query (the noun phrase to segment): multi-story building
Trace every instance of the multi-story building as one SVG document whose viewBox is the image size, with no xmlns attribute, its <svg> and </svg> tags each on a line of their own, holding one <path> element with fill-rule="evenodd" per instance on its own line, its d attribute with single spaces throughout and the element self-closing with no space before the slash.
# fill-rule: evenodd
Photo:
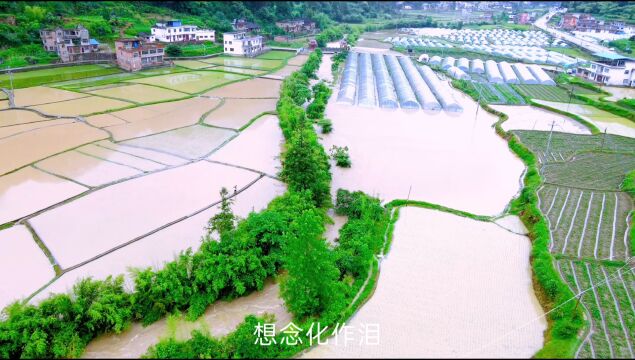
<svg viewBox="0 0 635 360">
<path fill-rule="evenodd" d="M 76 28 L 70 29 L 64 29 L 60 28 L 54 29 L 46 29 L 40 30 L 40 34 L 45 50 L 52 52 L 56 52 L 60 58 L 62 62 L 76 61 L 79 57 L 79 55 L 86 54 L 97 51 L 99 43 L 89 37 L 89 31 L 79 24 Z"/>
<path fill-rule="evenodd" d="M 518 14 L 516 18 L 516 22 L 519 24 L 526 24 L 530 23 L 530 14 L 528 13 L 520 13 L 522 14 Z"/>
<path fill-rule="evenodd" d="M 562 19 L 562 23 L 561 27 L 565 30 L 572 30 L 576 29 L 578 20 L 578 17 L 573 14 L 565 14 Z"/>
<path fill-rule="evenodd" d="M 172 43 L 175 42 L 202 41 L 215 41 L 215 30 L 205 29 L 200 29 L 194 25 L 183 25 L 180 20 L 174 20 L 164 23 L 156 23 L 151 29 L 151 35 L 153 35 L 157 41 Z"/>
<path fill-rule="evenodd" d="M 223 34 L 223 39 L 224 53 L 230 55 L 245 56 L 249 57 L 256 56 L 262 53 L 264 49 L 263 44 L 263 37 L 258 35 L 253 36 L 249 35 L 245 32 L 229 32 Z"/>
<path fill-rule="evenodd" d="M 116 55 L 116 59 L 118 66 L 127 71 L 137 71 L 149 67 L 164 65 L 164 45 L 159 43 L 144 43 L 140 38 L 132 38 L 130 39 L 120 39 L 115 41 Z"/>
<path fill-rule="evenodd" d="M 285 20 L 276 22 L 276 26 L 281 29 L 288 33 L 309 33 L 315 31 L 316 26 L 315 22 L 309 19 L 296 19 L 294 20 Z"/>
<path fill-rule="evenodd" d="M 615 53 L 597 53 L 593 55 L 601 60 L 595 61 L 591 61 L 587 66 L 579 66 L 576 71 L 577 75 L 585 79 L 606 85 L 624 86 L 635 87 L 635 59 L 625 57 Z"/>
</svg>

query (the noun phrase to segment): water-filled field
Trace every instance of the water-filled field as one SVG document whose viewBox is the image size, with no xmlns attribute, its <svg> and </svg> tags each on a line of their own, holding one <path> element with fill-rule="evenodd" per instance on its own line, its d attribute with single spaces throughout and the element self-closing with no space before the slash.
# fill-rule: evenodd
<svg viewBox="0 0 635 360">
<path fill-rule="evenodd" d="M 171 100 L 185 97 L 189 95 L 183 93 L 166 89 L 140 84 L 130 84 L 132 85 L 114 86 L 90 91 L 91 94 L 131 101 L 139 103 L 158 102 L 166 100 Z"/>
<path fill-rule="evenodd" d="M 241 80 L 245 78 L 243 75 L 209 71 L 196 71 L 174 74 L 162 75 L 153 77 L 130 80 L 132 82 L 158 86 L 183 92 L 193 94 L 198 93 L 217 86 L 225 84 L 229 82 Z"/>
<path fill-rule="evenodd" d="M 438 211 L 411 207 L 400 208 L 400 215 L 395 228 L 390 252 L 381 264 L 381 270 L 374 294 L 348 324 L 354 328 L 352 341 L 345 341 L 342 333 L 336 344 L 331 338 L 328 345 L 319 346 L 307 353 L 306 357 L 360 358 L 396 357 L 530 357 L 542 347 L 546 321 L 533 291 L 529 261 L 530 241 L 527 237 L 514 234 L 492 223 L 478 221 Z M 362 345 L 361 333 L 366 325 L 379 325 L 379 343 L 375 345 Z"/>
<path fill-rule="evenodd" d="M 220 56 L 207 59 L 199 60 L 209 64 L 232 67 L 243 68 L 255 69 L 260 70 L 271 70 L 280 66 L 283 64 L 282 60 L 263 59 L 255 58 L 231 57 Z"/>
</svg>

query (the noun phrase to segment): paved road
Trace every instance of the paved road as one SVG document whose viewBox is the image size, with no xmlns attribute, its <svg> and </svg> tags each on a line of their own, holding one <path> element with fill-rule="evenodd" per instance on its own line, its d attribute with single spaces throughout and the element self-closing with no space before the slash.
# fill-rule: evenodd
<svg viewBox="0 0 635 360">
<path fill-rule="evenodd" d="M 534 25 L 539 28 L 547 32 L 553 36 L 567 41 L 577 45 L 593 53 L 601 52 L 616 53 L 613 51 L 611 51 L 606 47 L 593 42 L 581 39 L 570 34 L 556 29 L 550 28 L 547 25 L 547 17 L 550 17 L 556 13 L 555 11 L 551 11 L 546 14 L 535 21 Z"/>
</svg>

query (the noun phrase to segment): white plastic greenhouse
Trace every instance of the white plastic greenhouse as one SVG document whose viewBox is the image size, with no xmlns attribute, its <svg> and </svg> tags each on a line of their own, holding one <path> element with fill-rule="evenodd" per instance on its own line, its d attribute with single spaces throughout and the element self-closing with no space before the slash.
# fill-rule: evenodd
<svg viewBox="0 0 635 360">
<path fill-rule="evenodd" d="M 448 68 L 447 70 L 450 76 L 456 79 L 463 80 L 469 80 L 471 77 L 469 75 L 459 68 L 455 66 Z"/>
<path fill-rule="evenodd" d="M 383 56 L 380 54 L 372 54 L 371 56 L 374 75 L 375 75 L 375 81 L 377 92 L 378 103 L 380 107 L 393 109 L 398 108 L 397 98 L 393 83 L 386 66 Z"/>
<path fill-rule="evenodd" d="M 484 64 L 482 60 L 478 59 L 475 59 L 471 60 L 471 71 L 478 74 L 482 74 L 485 72 L 484 68 Z"/>
<path fill-rule="evenodd" d="M 402 68 L 401 67 L 395 55 L 385 55 L 385 59 L 387 67 L 392 79 L 399 101 L 400 107 L 404 109 L 419 109 L 420 107 L 415 95 Z"/>
<path fill-rule="evenodd" d="M 438 56 L 432 56 L 429 61 L 430 64 L 433 65 L 437 65 L 441 64 L 442 58 Z"/>
<path fill-rule="evenodd" d="M 466 58 L 461 58 L 457 61 L 456 65 L 459 69 L 465 72 L 469 71 L 469 60 Z"/>
<path fill-rule="evenodd" d="M 496 62 L 492 60 L 487 60 L 485 63 L 485 68 L 486 72 L 489 82 L 496 83 L 503 83 L 503 78 L 499 70 Z"/>
<path fill-rule="evenodd" d="M 447 57 L 443 59 L 441 63 L 441 68 L 444 70 L 446 70 L 451 67 L 455 65 L 455 58 L 451 57 Z"/>
<path fill-rule="evenodd" d="M 519 80 L 524 84 L 538 84 L 538 82 L 528 69 L 525 64 L 519 63 L 514 63 L 516 64 L 512 64 L 512 66 L 518 76 Z"/>
<path fill-rule="evenodd" d="M 370 54 L 368 53 L 360 53 L 358 57 L 358 70 L 359 74 L 358 79 L 358 99 L 357 101 L 360 106 L 372 107 L 376 105 L 374 78 Z"/>
<path fill-rule="evenodd" d="M 526 66 L 538 81 L 540 84 L 545 85 L 556 85 L 555 83 L 549 76 L 540 66 L 533 64 L 529 65 Z"/>
<path fill-rule="evenodd" d="M 520 82 L 519 81 L 510 64 L 504 61 L 498 64 L 501 73 L 506 84 L 507 83 L 517 84 Z"/>
<path fill-rule="evenodd" d="M 356 87 L 357 77 L 358 53 L 354 52 L 350 52 L 347 58 L 343 72 L 339 91 L 337 100 L 338 102 L 353 105 L 355 101 Z"/>
<path fill-rule="evenodd" d="M 464 110 L 453 97 L 447 84 L 440 81 L 434 72 L 431 68 L 425 65 L 420 65 L 422 66 L 417 66 L 417 69 L 434 94 L 435 94 L 437 99 L 442 106 L 444 110 L 454 112 L 461 112 Z"/>
<path fill-rule="evenodd" d="M 433 93 L 421 76 L 412 62 L 408 57 L 399 57 L 398 60 L 409 82 L 411 87 L 415 94 L 421 107 L 426 110 L 440 110 L 441 106 Z"/>
</svg>

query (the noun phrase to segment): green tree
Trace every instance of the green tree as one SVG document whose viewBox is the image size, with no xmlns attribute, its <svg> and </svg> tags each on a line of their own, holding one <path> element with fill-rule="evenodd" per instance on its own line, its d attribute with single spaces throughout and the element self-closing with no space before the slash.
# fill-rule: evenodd
<svg viewBox="0 0 635 360">
<path fill-rule="evenodd" d="M 165 52 L 168 56 L 172 57 L 176 57 L 181 56 L 183 52 L 181 48 L 177 45 L 171 44 L 165 48 Z"/>
<path fill-rule="evenodd" d="M 235 222 L 237 219 L 236 215 L 233 213 L 231 207 L 233 203 L 233 198 L 229 198 L 228 190 L 224 187 L 220 190 L 221 200 L 221 211 L 209 219 L 207 230 L 209 237 L 213 231 L 217 231 L 219 234 L 221 236 L 233 230 Z"/>
<path fill-rule="evenodd" d="M 281 280 L 281 293 L 287 307 L 296 317 L 301 319 L 307 316 L 322 314 L 339 301 L 340 297 L 338 287 L 339 271 L 335 265 L 333 254 L 328 248 L 326 243 L 322 236 L 324 229 L 322 218 L 316 211 L 306 211 L 291 223 L 289 230 L 284 238 L 285 244 L 285 267 L 289 274 Z"/>
</svg>

